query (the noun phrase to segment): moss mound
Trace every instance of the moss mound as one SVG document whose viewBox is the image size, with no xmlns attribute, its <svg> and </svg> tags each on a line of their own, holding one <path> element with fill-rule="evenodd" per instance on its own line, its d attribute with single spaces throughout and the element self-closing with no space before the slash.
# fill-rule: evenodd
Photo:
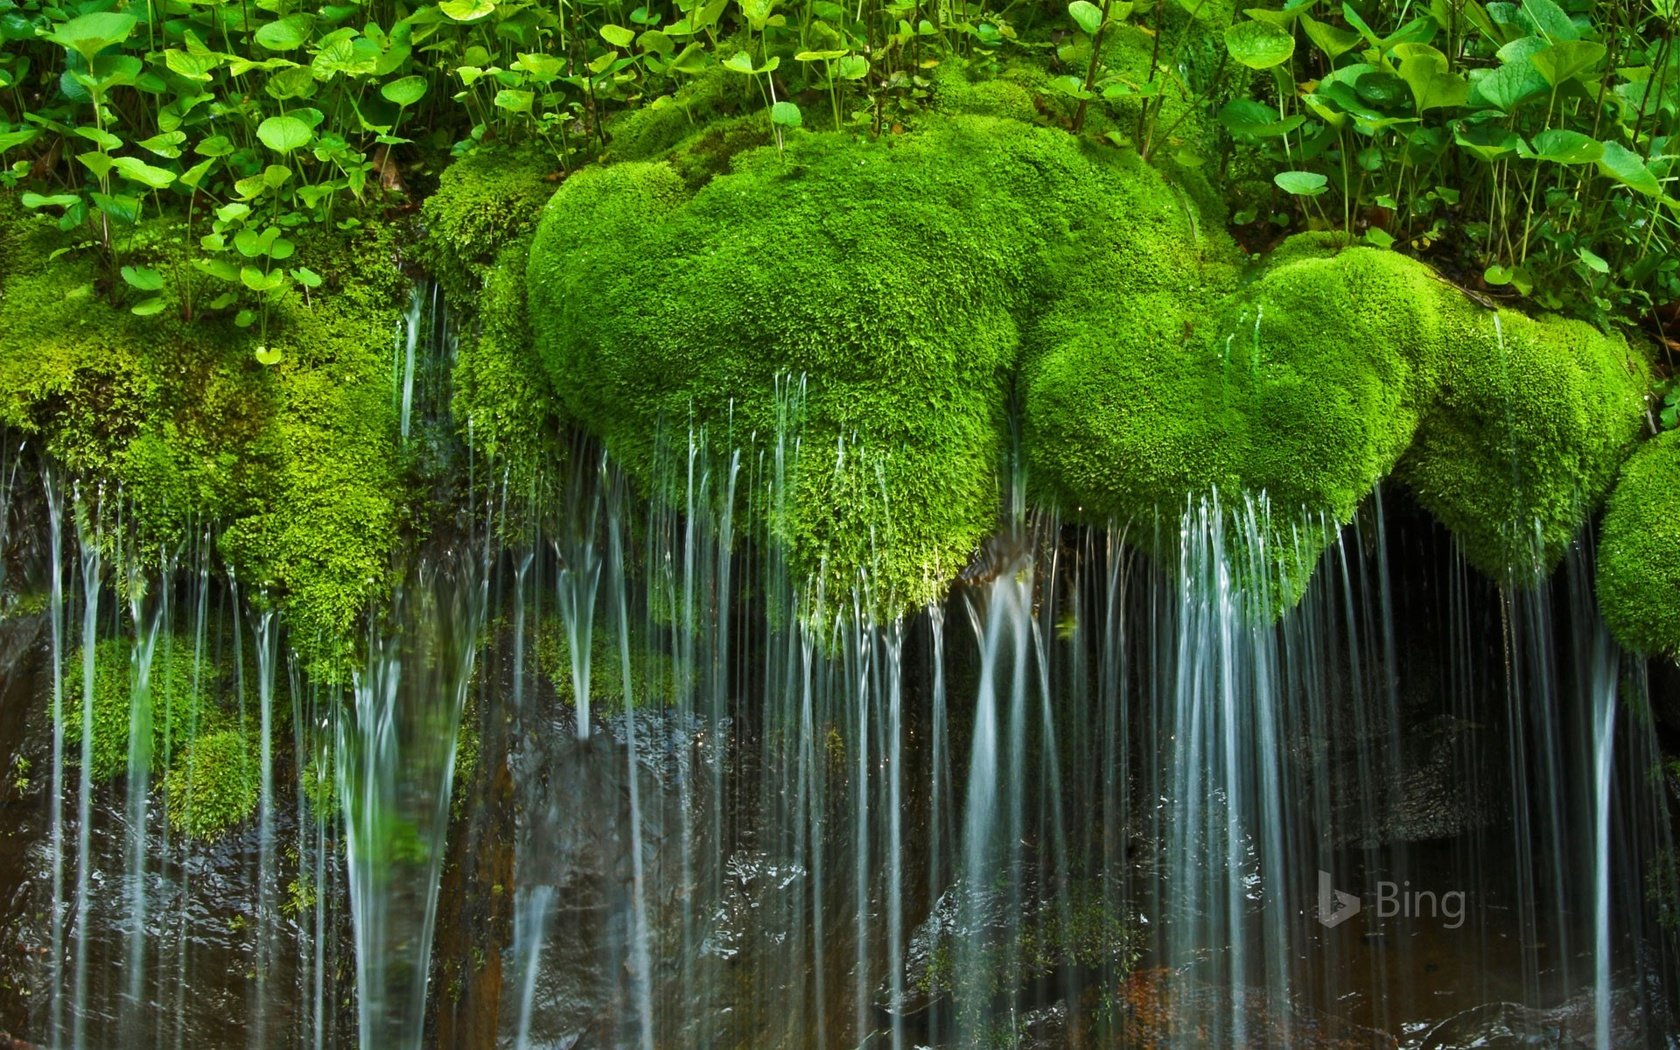
<svg viewBox="0 0 1680 1050">
<path fill-rule="evenodd" d="M 1680 431 L 1670 431 L 1644 444 L 1625 465 L 1610 497 L 1603 523 L 1596 578 L 1597 592 L 1604 619 L 1619 642 L 1631 650 L 1680 658 Z"/>
<path fill-rule="evenodd" d="M 796 418 L 800 452 L 789 468 L 789 501 L 771 525 L 791 544 L 795 572 L 843 594 L 871 567 L 877 605 L 892 612 L 932 600 L 998 522 L 998 474 L 1007 449 L 1006 404 L 1023 328 L 1040 303 L 1066 291 L 1061 275 L 1100 238 L 1145 276 L 1223 264 L 1203 260 L 1190 207 L 1130 154 L 1091 146 L 1058 131 L 995 118 L 957 115 L 900 138 L 859 144 L 831 135 L 793 135 L 784 156 L 765 148 L 736 157 L 735 171 L 694 190 L 666 163 L 629 163 L 577 173 L 550 202 L 532 251 L 529 290 L 537 347 L 568 413 L 598 435 L 634 475 L 656 488 L 658 436 L 704 425 L 723 448 L 757 441 L 763 449 Z"/>
<path fill-rule="evenodd" d="M 1378 480 L 1396 472 L 1460 538 L 1472 562 L 1491 573 L 1549 568 L 1599 501 L 1636 434 L 1648 368 L 1624 340 L 1572 322 L 1487 310 L 1411 258 L 1315 236 L 1295 238 L 1252 274 L 1214 213 L 1134 154 L 1007 118 L 966 113 L 927 119 L 919 132 L 868 144 L 816 133 L 734 157 L 734 170 L 694 189 L 672 162 L 625 163 L 575 174 L 549 204 L 529 259 L 530 314 L 540 356 L 568 414 L 598 435 L 644 485 L 660 486 L 660 439 L 703 425 L 723 447 L 767 441 L 797 415 L 800 450 L 789 481 L 792 498 L 770 523 L 791 546 L 795 571 L 841 594 L 868 568 L 877 606 L 887 614 L 933 599 L 997 521 L 1008 402 L 1019 398 L 1029 479 L 1037 497 L 1084 521 L 1146 520 L 1200 492 L 1263 493 L 1277 514 L 1266 528 L 1281 607 L 1294 602 L 1332 530 L 1300 523 L 1344 524 Z M 941 86 L 956 108 L 982 108 L 960 84 Z"/>
<path fill-rule="evenodd" d="M 167 817 L 172 827 L 194 838 L 212 840 L 249 818 L 256 810 L 260 792 L 257 764 L 249 739 L 235 729 L 201 736 L 176 762 L 167 775 L 165 783 Z"/>
</svg>

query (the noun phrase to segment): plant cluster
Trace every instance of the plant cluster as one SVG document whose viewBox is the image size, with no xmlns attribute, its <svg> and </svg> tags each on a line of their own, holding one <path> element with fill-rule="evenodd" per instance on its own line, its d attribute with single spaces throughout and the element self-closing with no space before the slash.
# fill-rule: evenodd
<svg viewBox="0 0 1680 1050">
<path fill-rule="evenodd" d="M 1584 0 L 1432 0 L 1428 5 L 1291 0 L 1280 9 L 1251 9 L 1225 31 L 1230 58 L 1257 74 L 1255 91 L 1224 104 L 1218 116 L 1236 144 L 1262 154 L 1283 197 L 1281 218 L 1361 233 L 1366 242 L 1431 256 L 1449 275 L 1492 294 L 1532 296 L 1541 306 L 1595 318 L 1637 317 L 1680 296 L 1674 132 L 1680 97 L 1680 62 L 1672 45 L 1676 9 L 1671 0 L 1589 3 Z M 1278 201 L 1255 200 L 1239 220 L 1255 218 Z"/>
</svg>

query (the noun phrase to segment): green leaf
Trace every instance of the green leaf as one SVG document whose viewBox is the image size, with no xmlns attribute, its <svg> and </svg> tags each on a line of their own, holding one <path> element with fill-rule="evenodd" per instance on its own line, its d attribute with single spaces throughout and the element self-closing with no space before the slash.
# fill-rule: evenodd
<svg viewBox="0 0 1680 1050">
<path fill-rule="evenodd" d="M 1578 39 L 1580 34 L 1569 15 L 1553 0 L 1523 0 L 1521 10 L 1534 27 L 1548 38 L 1555 41 L 1568 41 Z"/>
<path fill-rule="evenodd" d="M 1286 30 L 1273 24 L 1251 20 L 1234 24 L 1227 28 L 1224 36 L 1227 49 L 1232 58 L 1251 69 L 1264 70 L 1281 65 L 1292 57 L 1295 45 L 1293 36 Z"/>
<path fill-rule="evenodd" d="M 180 147 L 187 137 L 185 132 L 177 131 L 163 132 L 140 141 L 135 144 L 158 156 L 170 159 L 179 157 L 182 151 Z"/>
<path fill-rule="evenodd" d="M 1611 271 L 1608 262 L 1600 256 L 1584 247 L 1579 247 L 1577 251 L 1578 256 L 1589 269 L 1600 274 L 1607 274 Z"/>
<path fill-rule="evenodd" d="M 254 352 L 254 359 L 263 367 L 272 367 L 281 361 L 283 356 L 282 352 L 278 347 L 260 346 Z"/>
<path fill-rule="evenodd" d="M 1317 196 L 1327 191 L 1327 177 L 1320 173 L 1296 170 L 1278 173 L 1274 178 L 1275 184 L 1286 192 L 1298 196 Z"/>
<path fill-rule="evenodd" d="M 1454 139 L 1456 144 L 1484 162 L 1491 163 L 1515 151 L 1527 151 L 1527 144 L 1515 133 L 1499 125 L 1485 124 L 1471 127 L 1455 132 Z"/>
<path fill-rule="evenodd" d="M 96 179 L 102 179 L 108 175 L 114 165 L 114 160 L 106 154 L 95 151 L 89 151 L 77 155 L 76 159 L 92 173 Z"/>
<path fill-rule="evenodd" d="M 777 102 L 772 106 L 771 115 L 772 123 L 783 127 L 794 128 L 802 126 L 802 115 L 797 105 L 790 101 L 782 100 Z"/>
<path fill-rule="evenodd" d="M 160 297 L 151 297 L 138 303 L 131 308 L 131 313 L 140 317 L 152 316 L 161 312 L 165 306 L 165 300 Z"/>
<path fill-rule="evenodd" d="M 164 282 L 163 276 L 157 271 L 146 267 L 128 266 L 122 266 L 120 270 L 121 277 L 128 285 L 142 291 L 156 291 L 162 289 Z"/>
<path fill-rule="evenodd" d="M 1103 17 L 1101 8 L 1087 0 L 1074 0 L 1066 7 L 1069 13 L 1082 32 L 1089 36 L 1095 36 L 1101 27 Z"/>
<path fill-rule="evenodd" d="M 794 59 L 801 62 L 822 61 L 831 61 L 845 56 L 848 52 L 843 49 L 834 49 L 832 50 L 810 51 L 802 51 L 795 54 Z"/>
<path fill-rule="evenodd" d="M 116 135 L 102 129 L 92 126 L 80 126 L 75 129 L 75 134 L 93 142 L 106 152 L 114 151 L 123 145 L 122 139 Z"/>
<path fill-rule="evenodd" d="M 308 124 L 294 116 L 285 115 L 266 118 L 257 128 L 257 137 L 272 150 L 283 155 L 288 154 L 308 144 L 314 136 Z"/>
<path fill-rule="evenodd" d="M 870 71 L 870 64 L 868 59 L 861 55 L 851 54 L 842 58 L 836 63 L 833 74 L 836 79 L 845 80 L 860 80 L 866 77 Z"/>
<path fill-rule="evenodd" d="M 444 0 L 438 5 L 440 11 L 451 20 L 459 22 L 467 22 L 480 19 L 492 13 L 496 6 L 494 0 Z"/>
<path fill-rule="evenodd" d="M 501 89 L 494 98 L 495 107 L 514 113 L 523 113 L 530 112 L 533 104 L 534 96 L 533 92 L 527 90 L 509 89 Z"/>
<path fill-rule="evenodd" d="M 1603 153 L 1597 162 L 1599 170 L 1609 178 L 1642 194 L 1653 197 L 1662 197 L 1662 190 L 1659 180 L 1640 157 L 1617 142 L 1606 140 L 1603 144 Z"/>
<path fill-rule="evenodd" d="M 1391 248 L 1395 242 L 1395 237 L 1382 227 L 1372 226 L 1367 229 L 1363 238 L 1365 242 L 1379 248 Z"/>
<path fill-rule="evenodd" d="M 211 81 L 211 72 L 222 64 L 223 56 L 216 54 L 195 54 L 175 49 L 169 49 L 164 52 L 165 66 L 170 72 L 189 80 L 201 83 Z"/>
<path fill-rule="evenodd" d="M 1568 165 L 1596 163 L 1602 156 L 1604 149 L 1603 144 L 1582 133 L 1565 129 L 1549 129 L 1534 135 L 1532 155 L 1535 159 Z"/>
<path fill-rule="evenodd" d="M 1398 72 L 1411 90 L 1417 110 L 1421 113 L 1437 108 L 1449 108 L 1463 105 L 1468 99 L 1468 83 L 1463 76 L 1449 72 L 1447 56 L 1431 45 L 1410 43 L 1396 46 L 1394 54 L 1401 59 Z"/>
<path fill-rule="evenodd" d="M 1483 278 L 1484 282 L 1491 286 L 1504 286 L 1511 283 L 1513 276 L 1513 271 L 1508 267 L 1500 265 L 1490 265 L 1484 271 Z"/>
<path fill-rule="evenodd" d="M 599 33 L 603 39 L 613 46 L 619 48 L 627 48 L 635 39 L 634 31 L 618 25 L 609 23 L 600 27 Z"/>
<path fill-rule="evenodd" d="M 254 41 L 267 50 L 281 52 L 294 50 L 304 45 L 308 41 L 309 19 L 305 15 L 293 15 L 259 27 L 253 37 Z"/>
<path fill-rule="evenodd" d="M 1354 31 L 1341 29 L 1314 19 L 1309 15 L 1302 14 L 1300 21 L 1309 39 L 1330 58 L 1335 59 L 1360 43 L 1360 34 Z"/>
<path fill-rule="evenodd" d="M 427 84 L 423 77 L 416 75 L 410 75 L 382 85 L 381 94 L 386 100 L 401 107 L 406 107 L 413 104 L 423 98 L 427 89 Z"/>
<path fill-rule="evenodd" d="M 1507 113 L 1526 101 L 1544 94 L 1548 87 L 1547 81 L 1527 56 L 1523 55 L 1507 61 L 1499 67 L 1480 76 L 1472 84 L 1480 98 Z"/>
<path fill-rule="evenodd" d="M 320 287 L 324 279 L 318 274 L 307 267 L 299 267 L 291 271 L 293 277 L 301 286 L 311 289 Z"/>
<path fill-rule="evenodd" d="M 1554 88 L 1596 67 L 1606 54 L 1606 45 L 1592 41 L 1570 40 L 1557 43 L 1533 54 L 1530 60 L 1543 77 Z"/>
<path fill-rule="evenodd" d="M 81 198 L 74 194 L 59 194 L 48 196 L 44 196 L 34 192 L 24 191 L 20 197 L 20 201 L 25 208 L 33 210 L 45 207 L 65 208 L 79 203 Z"/>
<path fill-rule="evenodd" d="M 95 55 L 109 47 L 127 40 L 137 25 L 138 19 L 132 15 L 109 12 L 98 12 L 79 16 L 58 26 L 48 39 L 80 55 L 91 65 Z"/>
</svg>

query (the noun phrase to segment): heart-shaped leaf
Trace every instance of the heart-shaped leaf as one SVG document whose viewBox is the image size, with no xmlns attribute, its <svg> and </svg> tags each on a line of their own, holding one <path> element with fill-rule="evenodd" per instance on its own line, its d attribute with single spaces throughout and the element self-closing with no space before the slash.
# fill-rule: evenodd
<svg viewBox="0 0 1680 1050">
<path fill-rule="evenodd" d="M 439 9 L 446 17 L 458 22 L 468 22 L 480 19 L 492 13 L 496 6 L 494 0 L 444 0 L 438 5 Z"/>
<path fill-rule="evenodd" d="M 271 367 L 279 363 L 283 357 L 282 351 L 278 348 L 264 345 L 257 348 L 254 353 L 255 360 L 264 367 Z"/>
<path fill-rule="evenodd" d="M 147 267 L 129 266 L 121 266 L 120 273 L 125 283 L 141 291 L 156 291 L 162 289 L 164 282 L 163 276 L 157 271 Z"/>
<path fill-rule="evenodd" d="M 1293 56 L 1295 44 L 1293 36 L 1286 30 L 1271 23 L 1251 20 L 1236 23 L 1227 28 L 1224 37 L 1229 55 L 1240 63 L 1253 69 L 1262 70 L 1273 68 L 1289 60 Z"/>
<path fill-rule="evenodd" d="M 1317 196 L 1327 191 L 1327 177 L 1321 173 L 1304 171 L 1285 171 L 1274 176 L 1274 183 L 1286 192 L 1298 196 Z"/>
<path fill-rule="evenodd" d="M 1101 26 L 1103 17 L 1101 8 L 1087 0 L 1073 0 L 1067 7 L 1068 12 L 1080 29 L 1088 36 L 1095 36 Z"/>
<path fill-rule="evenodd" d="M 1345 30 L 1314 19 L 1310 15 L 1302 14 L 1300 21 L 1310 40 L 1331 59 L 1336 58 L 1359 44 L 1361 37 L 1357 31 Z"/>
<path fill-rule="evenodd" d="M 1605 145 L 1584 134 L 1566 129 L 1549 129 L 1534 135 L 1532 155 L 1535 159 L 1568 165 L 1596 163 L 1603 155 Z"/>
<path fill-rule="evenodd" d="M 71 19 L 58 26 L 47 38 L 81 56 L 91 65 L 95 55 L 109 47 L 126 41 L 138 24 L 136 16 L 111 12 L 94 12 Z"/>
<path fill-rule="evenodd" d="M 791 101 L 781 100 L 773 104 L 771 112 L 771 119 L 773 124 L 790 128 L 800 127 L 802 123 L 802 115 L 797 105 Z"/>
<path fill-rule="evenodd" d="M 413 104 L 423 98 L 428 87 L 423 77 L 416 75 L 409 75 L 381 86 L 381 94 L 386 100 L 401 107 L 406 107 Z"/>
<path fill-rule="evenodd" d="M 1530 60 L 1547 82 L 1554 88 L 1596 67 L 1606 54 L 1606 45 L 1591 41 L 1571 40 L 1557 43 L 1533 54 Z"/>
<path fill-rule="evenodd" d="M 268 147 L 278 153 L 284 155 L 307 145 L 313 137 L 313 133 L 308 124 L 296 117 L 288 115 L 268 117 L 257 127 L 257 137 Z"/>
<path fill-rule="evenodd" d="M 1662 197 L 1661 184 L 1642 158 L 1617 142 L 1605 140 L 1601 157 L 1597 161 L 1598 168 L 1603 174 L 1617 182 L 1647 196 Z"/>
</svg>

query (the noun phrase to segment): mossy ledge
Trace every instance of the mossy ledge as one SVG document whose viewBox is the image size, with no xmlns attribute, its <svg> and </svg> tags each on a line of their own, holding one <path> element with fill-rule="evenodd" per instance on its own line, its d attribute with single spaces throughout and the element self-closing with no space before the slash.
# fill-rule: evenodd
<svg viewBox="0 0 1680 1050">
<path fill-rule="evenodd" d="M 1148 520 L 1200 492 L 1265 493 L 1275 513 L 1278 608 L 1297 600 L 1328 531 L 1293 528 L 1299 519 L 1344 524 L 1378 481 L 1392 474 L 1457 535 L 1475 566 L 1500 578 L 1547 572 L 1604 496 L 1639 434 L 1650 365 L 1636 346 L 1576 321 L 1487 308 L 1409 257 L 1308 234 L 1250 266 L 1204 195 L 1186 191 L 1134 153 L 1008 117 L 966 113 L 927 117 L 914 132 L 864 143 L 831 133 L 791 133 L 784 144 L 734 154 L 726 171 L 695 187 L 684 175 L 681 143 L 667 157 L 586 169 L 571 176 L 547 205 L 529 256 L 529 315 L 538 354 L 566 414 L 592 432 L 646 485 L 659 486 L 656 435 L 701 425 L 733 445 L 766 440 L 782 421 L 789 375 L 805 380 L 792 506 L 770 524 L 790 544 L 794 570 L 834 594 L 870 566 L 878 610 L 889 615 L 935 598 L 998 521 L 1010 402 L 1017 404 L 1033 498 L 1084 522 Z"/>
<path fill-rule="evenodd" d="M 1607 626 L 1625 648 L 1680 659 L 1680 431 L 1670 431 L 1646 443 L 1624 466 L 1606 509 L 1599 549 L 1596 584 L 1601 609 Z"/>
</svg>

